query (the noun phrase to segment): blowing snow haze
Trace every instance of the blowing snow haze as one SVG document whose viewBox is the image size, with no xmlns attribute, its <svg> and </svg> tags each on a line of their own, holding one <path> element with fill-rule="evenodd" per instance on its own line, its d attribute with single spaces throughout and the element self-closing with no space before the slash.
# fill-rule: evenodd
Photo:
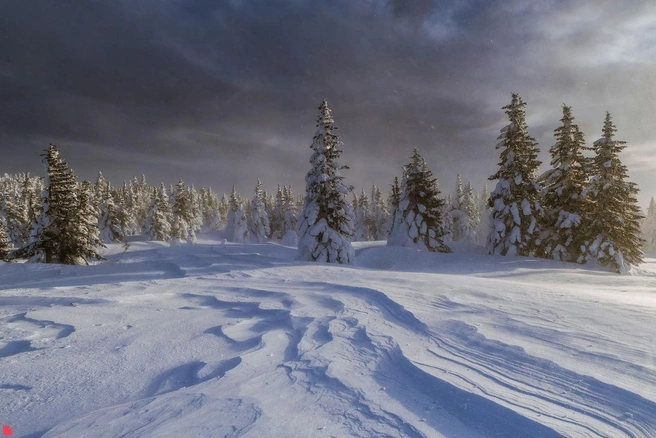
<svg viewBox="0 0 656 438">
<path fill-rule="evenodd" d="M 617 138 L 629 142 L 623 160 L 641 189 L 642 206 L 656 191 L 654 180 L 656 126 L 653 122 L 656 81 L 656 3 L 640 1 L 541 1 L 339 0 L 324 2 L 307 0 L 213 1 L 208 0 L 126 1 L 107 2 L 12 2 L 4 6 L 0 21 L 3 37 L 0 41 L 0 145 L 5 173 L 25 171 L 42 174 L 40 155 L 50 142 L 55 143 L 80 178 L 93 179 L 99 170 L 116 183 L 144 173 L 150 183 L 183 181 L 227 192 L 234 183 L 241 192 L 250 193 L 258 176 L 269 189 L 283 183 L 303 189 L 319 102 L 327 97 L 344 144 L 343 160 L 351 166 L 345 180 L 359 189 L 375 183 L 386 189 L 417 146 L 448 193 L 458 172 L 480 187 L 497 166 L 496 136 L 506 122 L 501 107 L 509 102 L 511 92 L 519 92 L 526 101 L 529 129 L 540 145 L 543 168 L 548 165 L 548 154 L 563 103 L 570 105 L 589 145 L 600 136 L 605 110 L 611 111 L 618 129 Z"/>
</svg>

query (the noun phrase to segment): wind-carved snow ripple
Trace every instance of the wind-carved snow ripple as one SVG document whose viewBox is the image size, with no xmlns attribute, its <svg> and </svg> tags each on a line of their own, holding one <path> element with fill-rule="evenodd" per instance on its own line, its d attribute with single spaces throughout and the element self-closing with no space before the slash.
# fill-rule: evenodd
<svg viewBox="0 0 656 438">
<path fill-rule="evenodd" d="M 458 388 L 447 382 L 418 368 L 412 361 L 405 356 L 398 344 L 389 333 L 396 333 L 386 329 L 371 335 L 367 327 L 372 324 L 394 325 L 413 334 L 417 343 L 428 342 L 433 335 L 432 331 L 411 312 L 382 292 L 375 289 L 332 284 L 310 283 L 315 287 L 330 291 L 331 300 L 341 302 L 335 317 L 329 321 L 328 333 L 333 341 L 341 344 L 335 351 L 347 351 L 346 356 L 355 358 L 351 362 L 356 368 L 341 373 L 334 387 L 348 403 L 358 407 L 357 412 L 366 417 L 373 423 L 389 426 L 393 436 L 427 436 L 398 415 L 382 408 L 376 400 L 381 396 L 364 394 L 357 379 L 349 386 L 349 375 L 360 375 L 361 379 L 372 379 L 385 390 L 386 395 L 398 400 L 404 407 L 420 417 L 425 417 L 427 413 L 421 405 L 437 406 L 460 420 L 469 427 L 492 436 L 522 437 L 537 436 L 548 438 L 562 437 L 557 432 L 508 408 L 486 398 Z M 305 369 L 312 368 L 311 377 L 305 379 L 310 389 L 318 376 L 322 376 L 321 382 L 325 381 L 324 374 L 328 373 L 333 380 L 338 372 L 325 365 L 329 360 L 325 357 L 323 362 L 311 351 L 299 347 L 299 360 L 306 364 Z M 437 432 L 445 426 L 438 420 L 433 421 L 429 416 L 423 421 Z M 354 431 L 354 435 L 367 435 L 386 436 L 381 430 Z M 353 420 L 355 424 L 363 425 L 367 422 Z M 481 411 L 488 413 L 482 416 Z"/>
<path fill-rule="evenodd" d="M 366 326 L 372 322 L 394 325 L 425 340 L 431 336 L 431 330 L 412 313 L 379 290 L 322 283 L 306 283 L 310 292 L 302 297 L 313 302 L 309 309 L 319 309 L 314 316 L 298 315 L 293 308 L 303 309 L 302 303 L 282 303 L 287 294 L 268 291 L 254 291 L 250 298 L 278 299 L 287 309 L 263 309 L 258 301 L 223 301 L 213 296 L 186 294 L 181 296 L 197 305 L 221 310 L 224 316 L 241 319 L 255 335 L 251 339 L 237 340 L 226 334 L 225 326 L 210 327 L 205 331 L 222 339 L 240 359 L 262 348 L 262 336 L 273 331 L 283 331 L 288 340 L 278 367 L 285 372 L 291 385 L 302 387 L 317 400 L 325 411 L 347 427 L 351 436 L 386 436 L 423 437 L 427 435 L 408 421 L 391 405 L 381 402 L 380 387 L 386 387 L 385 396 L 399 400 L 405 408 L 418 416 L 426 416 L 413 398 L 421 398 L 424 404 L 437 404 L 465 423 L 494 435 L 505 432 L 517 437 L 524 436 L 560 437 L 556 432 L 505 407 L 487 399 L 458 388 L 417 368 L 390 336 L 370 333 Z M 163 393 L 202 381 L 196 376 L 203 363 L 191 363 L 166 372 L 150 386 L 149 394 Z M 424 423 L 438 431 L 443 426 L 429 418 Z M 236 289 L 231 291 L 243 297 L 249 296 L 248 289 Z M 498 429 L 499 422 L 491 420 L 492 416 L 506 425 L 504 432 Z M 480 408 L 490 413 L 487 417 L 474 414 Z"/>
<path fill-rule="evenodd" d="M 254 333 L 253 337 L 243 340 L 236 340 L 225 333 L 224 326 L 219 325 L 206 329 L 204 333 L 215 335 L 227 343 L 233 352 L 238 354 L 261 349 L 263 345 L 263 334 L 276 329 L 284 330 L 293 341 L 303 335 L 295 328 L 295 323 L 290 311 L 285 309 L 262 309 L 259 302 L 251 301 L 224 301 L 209 295 L 200 295 L 185 293 L 180 296 L 201 306 L 221 310 L 225 317 L 240 319 L 254 320 L 247 331 Z M 294 303 L 287 298 L 287 294 L 281 293 L 281 302 L 287 307 Z M 264 291 L 257 291 L 260 296 L 268 296 L 275 293 Z M 194 310 L 193 307 L 185 306 L 180 309 Z M 243 293 L 245 289 L 238 289 Z"/>
<path fill-rule="evenodd" d="M 430 413 L 435 410 L 444 410 L 484 436 L 497 436 L 522 438 L 526 437 L 563 438 L 557 432 L 487 398 L 459 388 L 422 370 L 406 357 L 398 346 L 394 344 L 389 348 L 383 351 L 384 359 L 380 361 L 374 374 L 375 378 L 385 389 L 386 393 L 402 402 L 409 410 L 414 410 L 417 415 L 425 417 L 424 421 L 438 431 L 440 428 L 439 419 L 434 419 Z M 429 406 L 422 410 L 420 406 Z"/>
<path fill-rule="evenodd" d="M 331 369 L 331 365 L 337 358 L 332 354 L 336 351 L 347 352 L 343 362 L 355 367 L 360 375 L 361 370 L 356 367 L 372 367 L 381 356 L 379 349 L 368 335 L 365 327 L 355 318 L 346 316 L 340 312 L 336 315 L 324 316 L 302 321 L 291 338 L 285 357 L 285 362 L 279 365 L 287 374 L 292 384 L 301 385 L 310 393 L 316 396 L 326 411 L 343 422 L 345 420 L 352 436 L 408 437 L 425 437 L 420 431 L 397 415 L 382 408 L 365 394 L 355 385 L 336 375 Z M 322 351 L 334 342 L 339 344 L 332 351 Z M 355 357 L 354 361 L 349 361 L 346 357 Z M 362 373 L 362 378 L 366 378 L 367 373 Z"/>
<path fill-rule="evenodd" d="M 510 333 L 522 333 L 526 336 L 537 339 L 541 342 L 552 346 L 573 357 L 577 356 L 583 358 L 587 363 L 601 364 L 607 369 L 621 370 L 622 376 L 630 376 L 650 386 L 656 385 L 656 372 L 648 368 L 629 361 L 623 360 L 623 354 L 634 357 L 639 353 L 634 350 L 612 339 L 603 339 L 602 349 L 609 344 L 616 353 L 612 354 L 598 351 L 586 351 L 568 344 L 567 337 L 557 330 L 545 327 L 532 325 L 504 316 L 503 323 L 497 324 L 497 329 Z M 600 341 L 599 335 L 587 335 L 583 333 L 577 333 L 576 335 L 568 334 L 573 340 L 587 343 L 589 347 L 595 345 L 599 349 L 598 345 Z"/>
<path fill-rule="evenodd" d="M 524 397 L 536 398 L 549 403 L 580 414 L 584 419 L 557 417 L 558 421 L 573 424 L 599 437 L 607 436 L 608 426 L 612 428 L 614 437 L 649 437 L 656 436 L 656 403 L 616 386 L 602 382 L 590 376 L 582 375 L 562 367 L 548 360 L 535 357 L 528 354 L 521 348 L 490 339 L 479 333 L 476 328 L 460 321 L 451 320 L 444 323 L 433 338 L 440 348 L 428 350 L 435 356 L 464 366 L 485 378 Z M 511 399 L 505 398 L 506 402 L 512 403 Z M 586 416 L 594 421 L 585 421 Z M 491 398 L 495 398 L 493 394 L 488 394 Z"/>
<path fill-rule="evenodd" d="M 206 362 L 196 361 L 181 365 L 165 372 L 153 381 L 145 392 L 143 396 L 148 397 L 164 394 L 175 391 L 179 389 L 196 385 L 215 378 L 223 377 L 226 373 L 239 365 L 243 360 L 239 357 L 235 357 L 221 362 L 209 371 L 201 375 L 200 371 L 209 366 Z"/>
<path fill-rule="evenodd" d="M 430 335 L 429 328 L 412 313 L 380 291 L 374 289 L 322 283 L 305 283 L 309 287 L 331 292 L 329 297 L 317 294 L 314 301 L 333 311 L 333 315 L 312 321 L 297 346 L 297 357 L 282 364 L 292 382 L 304 385 L 309 392 L 323 392 L 322 399 L 334 399 L 333 406 L 355 406 L 341 413 L 337 407 L 334 415 L 345 415 L 351 424 L 353 436 L 427 436 L 396 413 L 387 411 L 376 401 L 379 395 L 365 394 L 357 379 L 372 379 L 385 389 L 386 394 L 399 399 L 407 409 L 412 411 L 418 403 L 412 398 L 422 396 L 428 404 L 438 402 L 456 417 L 480 430 L 487 430 L 493 435 L 510 432 L 512 436 L 561 437 L 558 433 L 509 409 L 481 397 L 459 389 L 419 369 L 405 356 L 393 338 L 385 335 L 370 335 L 366 327 L 370 317 L 382 316 L 384 320 L 424 338 Z M 347 370 L 334 369 L 330 364 L 336 359 L 332 354 L 336 352 L 353 359 L 348 361 Z M 489 421 L 484 423 L 476 413 L 476 409 L 468 410 L 467 406 L 480 408 L 490 412 Z M 360 320 L 360 309 L 369 309 L 374 312 Z M 443 426 L 428 419 L 426 423 L 438 431 Z M 505 430 L 498 430 L 498 418 L 504 419 Z M 330 343 L 341 344 L 322 354 L 322 349 L 331 348 Z M 427 412 L 417 411 L 417 415 L 424 416 Z M 358 377 L 349 382 L 349 375 Z"/>
<path fill-rule="evenodd" d="M 306 285 L 313 288 L 317 288 L 325 290 L 330 290 L 331 296 L 337 296 L 341 294 L 361 300 L 377 308 L 385 319 L 408 330 L 421 335 L 429 335 L 429 330 L 425 323 L 416 318 L 414 314 L 406 309 L 401 305 L 391 299 L 384 293 L 375 289 L 318 282 L 307 282 Z"/>
<path fill-rule="evenodd" d="M 36 326 L 41 329 L 51 328 L 59 331 L 55 338 L 56 339 L 61 339 L 66 337 L 75 332 L 75 328 L 73 325 L 58 323 L 48 320 L 40 320 L 27 317 L 25 312 L 15 315 L 8 320 L 9 323 L 20 322 L 20 321 L 28 323 Z"/>
<path fill-rule="evenodd" d="M 27 317 L 27 312 L 16 314 L 7 318 L 3 323 L 10 327 L 13 325 L 17 325 L 21 326 L 22 330 L 29 330 L 36 334 L 44 333 L 52 334 L 48 331 L 56 332 L 53 339 L 61 339 L 66 337 L 75 332 L 75 327 L 68 324 L 57 323 L 53 321 L 35 319 Z M 32 346 L 32 340 L 24 340 L 17 340 L 7 341 L 5 345 L 0 350 L 0 359 L 3 358 L 41 349 Z"/>
</svg>

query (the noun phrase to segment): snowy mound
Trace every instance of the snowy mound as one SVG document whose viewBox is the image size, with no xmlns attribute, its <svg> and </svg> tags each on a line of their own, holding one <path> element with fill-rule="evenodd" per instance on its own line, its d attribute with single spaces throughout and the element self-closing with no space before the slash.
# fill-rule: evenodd
<svg viewBox="0 0 656 438">
<path fill-rule="evenodd" d="M 457 245 L 454 254 L 427 253 L 375 243 L 355 244 L 356 266 L 297 262 L 295 249 L 273 244 L 222 244 L 200 235 L 197 245 L 169 247 L 147 242 L 133 242 L 127 252 L 118 244 L 107 249 L 108 261 L 88 267 L 0 263 L 0 417 L 18 436 L 45 437 L 315 437 L 346 436 L 443 437 L 656 437 L 656 361 L 653 330 L 655 261 L 642 265 L 636 276 L 619 276 L 558 262 L 482 255 L 476 247 Z"/>
</svg>

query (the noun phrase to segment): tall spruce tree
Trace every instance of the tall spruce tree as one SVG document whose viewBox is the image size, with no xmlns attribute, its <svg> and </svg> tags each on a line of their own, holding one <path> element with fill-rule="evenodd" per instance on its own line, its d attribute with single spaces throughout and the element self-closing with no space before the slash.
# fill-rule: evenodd
<svg viewBox="0 0 656 438">
<path fill-rule="evenodd" d="M 24 220 L 21 228 L 22 234 L 20 246 L 28 241 L 30 235 L 32 224 L 40 211 L 41 205 L 40 203 L 41 199 L 40 195 L 43 190 L 42 181 L 40 177 L 31 177 L 29 173 L 25 173 L 20 178 L 21 191 L 20 196 L 21 210 L 25 212 Z"/>
<path fill-rule="evenodd" d="M 66 264 L 79 264 L 88 263 L 88 259 L 103 259 L 95 250 L 96 245 L 101 246 L 89 221 L 87 206 L 89 202 L 88 193 L 82 193 L 82 203 L 78 197 L 77 185 L 74 174 L 65 161 L 60 157 L 56 146 L 51 144 L 42 156 L 46 170 L 45 187 L 42 197 L 43 204 L 40 215 L 34 221 L 29 241 L 14 253 L 15 257 L 26 258 L 33 262 L 57 263 Z"/>
<path fill-rule="evenodd" d="M 453 225 L 452 206 L 452 202 L 451 195 L 447 195 L 444 203 L 442 209 L 442 226 L 444 233 L 443 240 L 446 242 L 453 242 L 453 231 L 454 223 Z"/>
<path fill-rule="evenodd" d="M 219 206 L 218 204 L 220 222 L 218 223 L 217 228 L 219 229 L 227 226 L 228 217 L 228 213 L 230 208 L 230 203 L 226 194 L 224 192 L 219 201 Z"/>
<path fill-rule="evenodd" d="M 88 264 L 87 260 L 94 258 L 99 260 L 103 259 L 100 255 L 96 253 L 96 248 L 105 247 L 99 235 L 97 208 L 94 199 L 93 187 L 91 183 L 85 180 L 80 185 L 78 189 L 78 196 L 77 217 L 75 223 L 77 230 L 72 236 L 73 246 L 73 252 L 77 254 L 80 261 Z M 75 264 L 82 264 L 79 261 Z"/>
<path fill-rule="evenodd" d="M 269 217 L 270 225 L 270 230 L 272 238 L 278 240 L 282 239 L 283 233 L 283 219 L 284 199 L 283 188 L 278 184 L 274 202 L 274 207 L 272 213 Z"/>
<path fill-rule="evenodd" d="M 276 195 L 268 193 L 263 188 L 262 195 L 264 210 L 266 214 L 269 221 L 268 232 L 265 239 L 270 240 L 273 236 L 271 224 L 271 218 L 275 215 L 276 201 Z"/>
<path fill-rule="evenodd" d="M 353 189 L 344 183 L 340 170 L 349 168 L 338 162 L 341 152 L 341 142 L 335 132 L 337 128 L 325 99 L 319 107 L 320 113 L 317 123 L 317 130 L 311 147 L 313 151 L 310 160 L 311 168 L 306 176 L 306 191 L 303 207 L 299 222 L 298 256 L 300 260 L 347 264 L 354 263 L 354 253 L 351 243 L 354 233 L 354 220 L 352 208 L 346 197 Z"/>
<path fill-rule="evenodd" d="M 219 200 L 218 198 L 211 188 L 207 188 L 201 187 L 200 192 L 199 199 L 201 223 L 201 229 L 205 231 L 215 230 L 218 229 L 221 221 L 219 209 Z"/>
<path fill-rule="evenodd" d="M 281 243 L 286 246 L 298 246 L 297 224 L 298 214 L 297 205 L 294 198 L 293 191 L 291 186 L 285 186 L 282 190 L 282 195 L 281 228 Z"/>
<path fill-rule="evenodd" d="M 456 180 L 456 189 L 454 197 L 452 199 L 450 213 L 452 217 L 452 241 L 459 241 L 464 240 L 464 235 L 466 232 L 465 203 L 465 199 L 461 175 L 457 173 Z"/>
<path fill-rule="evenodd" d="M 151 202 L 147 216 L 145 226 L 145 235 L 152 241 L 171 241 L 171 209 L 166 188 L 162 182 L 159 189 L 152 188 Z"/>
<path fill-rule="evenodd" d="M 250 233 L 248 229 L 248 224 L 246 212 L 241 198 L 236 191 L 235 187 L 233 185 L 229 202 L 229 208 L 227 214 L 227 222 L 225 230 L 225 236 L 228 241 L 238 243 L 247 243 L 250 237 Z"/>
<path fill-rule="evenodd" d="M 502 129 L 496 149 L 501 149 L 499 165 L 499 170 L 488 179 L 498 181 L 495 189 L 491 194 L 488 202 L 492 210 L 492 224 L 493 228 L 488 237 L 488 250 L 490 254 L 531 256 L 536 254 L 540 240 L 540 223 L 544 213 L 540 203 L 540 184 L 536 181 L 540 162 L 537 157 L 539 152 L 536 141 L 529 135 L 525 112 L 526 104 L 517 93 L 513 93 L 511 103 L 503 107 L 511 123 Z"/>
<path fill-rule="evenodd" d="M 355 228 L 354 241 L 367 241 L 372 240 L 373 219 L 369 199 L 363 188 L 361 194 L 356 197 L 356 201 L 354 205 Z"/>
<path fill-rule="evenodd" d="M 451 252 L 450 248 L 443 242 L 444 231 L 442 227 L 442 216 L 444 201 L 440 196 L 436 178 L 434 178 L 424 159 L 415 147 L 411 161 L 404 169 L 400 192 L 400 199 L 394 215 L 393 225 L 387 241 L 387 246 L 396 246 L 409 247 L 426 250 L 433 252 Z"/>
<path fill-rule="evenodd" d="M 612 121 L 611 115 L 607 111 L 601 138 L 594 142 L 595 155 L 592 167 L 593 175 L 585 196 L 590 196 L 594 207 L 590 215 L 590 225 L 586 233 L 586 252 L 581 258 L 586 261 L 594 260 L 600 264 L 609 267 L 619 273 L 625 273 L 643 261 L 642 242 L 640 235 L 640 224 L 643 217 L 637 201 L 638 188 L 635 183 L 628 181 L 628 170 L 619 157 L 620 152 L 626 148 L 626 142 L 614 139 L 616 128 Z"/>
<path fill-rule="evenodd" d="M 27 219 L 27 211 L 24 206 L 20 201 L 17 191 L 18 187 L 15 186 L 11 191 L 7 186 L 2 191 L 2 201 L 0 207 L 0 216 L 4 217 L 6 237 L 11 241 L 14 246 L 20 246 L 24 243 L 23 239 L 25 223 Z"/>
<path fill-rule="evenodd" d="M 391 183 L 390 191 L 387 198 L 388 210 L 390 213 L 390 215 L 387 227 L 387 237 L 389 237 L 389 233 L 394 227 L 394 213 L 398 208 L 401 197 L 401 190 L 399 182 L 398 177 L 395 176 L 392 185 Z"/>
<path fill-rule="evenodd" d="M 642 235 L 645 242 L 644 245 L 644 249 L 646 253 L 653 254 L 656 252 L 656 201 L 652 196 L 647 210 L 646 216 L 643 222 L 642 229 Z"/>
<path fill-rule="evenodd" d="M 475 194 L 471 183 L 468 181 L 463 190 L 463 222 L 461 228 L 461 241 L 473 243 L 477 241 L 477 234 L 480 227 L 481 218 Z"/>
<path fill-rule="evenodd" d="M 111 190 L 111 194 L 115 208 L 117 218 L 124 236 L 140 234 L 139 228 L 132 210 L 130 206 L 129 191 L 125 182 L 123 182 L 123 186 L 114 190 Z"/>
<path fill-rule="evenodd" d="M 128 187 L 127 200 L 127 205 L 130 217 L 130 221 L 132 232 L 131 234 L 142 234 L 144 228 L 147 214 L 149 209 L 150 203 L 151 190 L 146 181 L 146 177 L 142 174 L 141 179 L 134 177 Z"/>
<path fill-rule="evenodd" d="M 10 259 L 9 255 L 10 255 L 11 244 L 7 236 L 4 221 L 0 220 L 0 260 L 5 261 L 9 261 Z"/>
<path fill-rule="evenodd" d="M 194 228 L 194 217 L 191 192 L 186 187 L 181 179 L 176 186 L 175 194 L 172 207 L 171 240 L 172 244 L 179 244 L 186 241 L 188 243 L 195 243 L 196 239 Z"/>
<path fill-rule="evenodd" d="M 191 230 L 191 233 L 188 233 L 188 242 L 190 235 L 195 243 L 196 237 L 196 232 L 202 231 L 203 225 L 203 210 L 200 195 L 193 184 L 187 188 L 187 194 L 189 201 L 191 214 L 190 215 L 190 221 L 189 226 Z"/>
<path fill-rule="evenodd" d="M 258 179 L 254 190 L 254 194 L 250 206 L 250 212 L 248 220 L 248 225 L 251 238 L 255 243 L 262 243 L 266 242 L 270 233 L 269 218 L 265 208 L 265 195 L 260 179 Z"/>
<path fill-rule="evenodd" d="M 476 243 L 485 245 L 491 229 L 491 209 L 488 204 L 488 200 L 490 195 L 487 183 L 485 183 L 482 190 L 477 197 L 477 204 L 479 213 L 480 221 L 477 233 Z"/>
<path fill-rule="evenodd" d="M 372 187 L 371 201 L 372 221 L 372 238 L 375 240 L 386 240 L 388 236 L 389 219 L 390 215 L 381 190 L 374 184 Z"/>
<path fill-rule="evenodd" d="M 544 189 L 543 207 L 545 211 L 544 227 L 542 241 L 543 248 L 541 252 L 545 257 L 563 261 L 582 261 L 581 256 L 587 217 L 591 210 L 591 199 L 582 195 L 588 183 L 587 166 L 587 160 L 584 156 L 585 142 L 583 134 L 574 122 L 571 107 L 563 105 L 563 115 L 560 126 L 554 130 L 556 142 L 550 149 L 552 168 L 543 175 Z"/>
<path fill-rule="evenodd" d="M 116 208 L 112 194 L 111 184 L 107 181 L 100 180 L 103 175 L 99 173 L 99 177 L 94 187 L 94 196 L 99 206 L 98 225 L 100 232 L 100 237 L 102 241 L 106 243 L 115 242 L 122 242 L 125 238 L 119 213 Z"/>
</svg>

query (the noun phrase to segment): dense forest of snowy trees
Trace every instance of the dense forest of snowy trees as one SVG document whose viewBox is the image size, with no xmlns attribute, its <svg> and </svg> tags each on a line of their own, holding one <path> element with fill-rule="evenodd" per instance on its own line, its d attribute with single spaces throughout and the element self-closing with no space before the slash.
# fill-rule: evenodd
<svg viewBox="0 0 656 438">
<path fill-rule="evenodd" d="M 298 247 L 300 259 L 344 263 L 353 263 L 352 241 L 387 240 L 389 245 L 412 246 L 431 251 L 449 252 L 449 242 L 460 242 L 487 247 L 490 254 L 534 256 L 579 263 L 596 262 L 620 273 L 642 261 L 642 244 L 647 252 L 656 252 L 656 202 L 652 199 L 644 218 L 637 204 L 637 187 L 628 180 L 627 170 L 618 155 L 627 146 L 614 138 L 616 130 L 609 113 L 604 121 L 601 138 L 588 147 L 574 119 L 572 108 L 564 105 L 559 126 L 555 129 L 549 170 L 540 175 L 537 142 L 529 135 L 524 102 L 519 95 L 513 93 L 510 104 L 503 107 L 510 122 L 499 135 L 500 167 L 489 179 L 497 182 L 490 193 L 486 185 L 477 190 L 458 174 L 451 192 L 442 191 L 418 149 L 386 192 L 376 185 L 356 191 L 345 183 L 341 170 L 349 168 L 338 161 L 341 151 L 332 114 L 325 101 L 321 105 L 304 195 L 296 195 L 290 186 L 278 186 L 275 193 L 267 193 L 259 179 L 254 182 L 253 196 L 244 199 L 233 187 L 229 195 L 219 195 L 210 188 L 196 188 L 181 181 L 174 186 L 148 184 L 144 176 L 114 186 L 99 173 L 95 183 L 80 182 L 52 144 L 42 156 L 46 172 L 42 178 L 25 173 L 0 176 L 0 259 L 8 261 L 21 258 L 36 262 L 84 264 L 101 258 L 97 250 L 106 243 L 125 242 L 132 236 L 178 244 L 194 244 L 198 232 L 221 230 L 226 241 L 244 243 L 278 242 Z"/>
</svg>

